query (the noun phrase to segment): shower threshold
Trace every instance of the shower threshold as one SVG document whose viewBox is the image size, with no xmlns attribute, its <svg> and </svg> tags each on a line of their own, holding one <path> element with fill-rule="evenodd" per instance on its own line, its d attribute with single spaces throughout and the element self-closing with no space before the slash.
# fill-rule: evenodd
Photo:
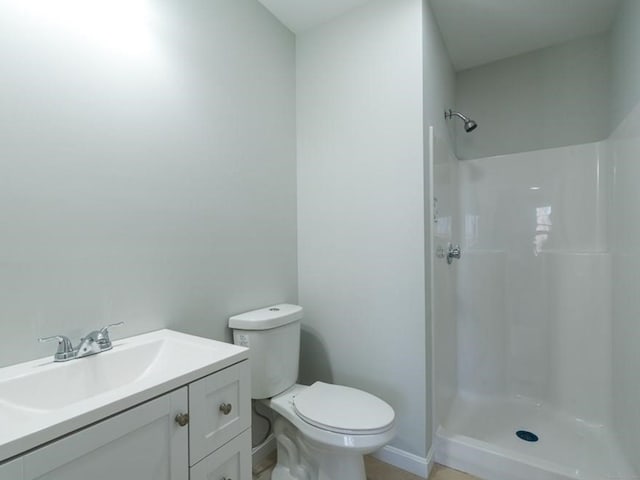
<svg viewBox="0 0 640 480">
<path fill-rule="evenodd" d="M 610 430 L 604 425 L 590 424 L 548 407 L 523 399 L 494 398 L 459 395 L 452 404 L 447 420 L 438 428 L 435 441 L 435 459 L 438 463 L 467 472 L 478 477 L 493 480 L 634 480 L 638 478 L 625 461 Z M 517 432 L 533 433 L 537 439 L 531 436 Z"/>
</svg>

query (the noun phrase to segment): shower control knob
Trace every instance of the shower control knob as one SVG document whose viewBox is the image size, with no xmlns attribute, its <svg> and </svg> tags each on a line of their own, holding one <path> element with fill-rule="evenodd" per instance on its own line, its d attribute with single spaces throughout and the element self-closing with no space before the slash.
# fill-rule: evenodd
<svg viewBox="0 0 640 480">
<path fill-rule="evenodd" d="M 461 257 L 461 250 L 460 245 L 457 245 L 449 244 L 449 247 L 447 255 L 447 263 L 452 265 L 453 259 L 460 259 Z"/>
</svg>

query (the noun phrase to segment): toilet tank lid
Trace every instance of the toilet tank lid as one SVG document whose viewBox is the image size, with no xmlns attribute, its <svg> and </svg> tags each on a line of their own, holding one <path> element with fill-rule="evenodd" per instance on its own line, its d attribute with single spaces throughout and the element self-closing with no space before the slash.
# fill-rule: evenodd
<svg viewBox="0 0 640 480">
<path fill-rule="evenodd" d="M 289 304 L 280 304 L 244 313 L 230 317 L 228 325 L 231 329 L 248 330 L 263 330 L 270 329 L 285 325 L 302 319 L 303 315 L 303 309 L 301 306 Z"/>
</svg>

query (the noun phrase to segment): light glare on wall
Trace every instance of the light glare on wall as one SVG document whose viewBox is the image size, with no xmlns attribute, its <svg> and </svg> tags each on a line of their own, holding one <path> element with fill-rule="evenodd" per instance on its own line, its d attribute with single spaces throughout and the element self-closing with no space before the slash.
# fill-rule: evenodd
<svg viewBox="0 0 640 480">
<path fill-rule="evenodd" d="M 62 30 L 66 33 L 74 36 L 87 45 L 105 49 L 118 54 L 137 55 L 149 53 L 152 47 L 152 38 L 150 28 L 152 10 L 149 0 L 23 0 L 17 3 L 20 9 L 49 27 Z"/>
</svg>

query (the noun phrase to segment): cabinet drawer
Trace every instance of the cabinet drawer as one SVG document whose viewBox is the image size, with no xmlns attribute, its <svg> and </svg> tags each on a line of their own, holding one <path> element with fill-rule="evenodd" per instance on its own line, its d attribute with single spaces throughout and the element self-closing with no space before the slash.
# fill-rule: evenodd
<svg viewBox="0 0 640 480">
<path fill-rule="evenodd" d="M 195 480 L 251 480 L 251 435 L 250 430 L 247 430 L 215 452 L 206 457 L 197 464 L 191 468 L 190 480 Z"/>
<path fill-rule="evenodd" d="M 194 465 L 208 455 L 248 428 L 251 421 L 250 405 L 251 401 L 250 384 L 250 374 L 248 361 L 244 361 L 226 369 L 197 381 L 189 385 L 189 403 L 190 425 L 189 431 L 190 453 L 190 465 Z"/>
</svg>

